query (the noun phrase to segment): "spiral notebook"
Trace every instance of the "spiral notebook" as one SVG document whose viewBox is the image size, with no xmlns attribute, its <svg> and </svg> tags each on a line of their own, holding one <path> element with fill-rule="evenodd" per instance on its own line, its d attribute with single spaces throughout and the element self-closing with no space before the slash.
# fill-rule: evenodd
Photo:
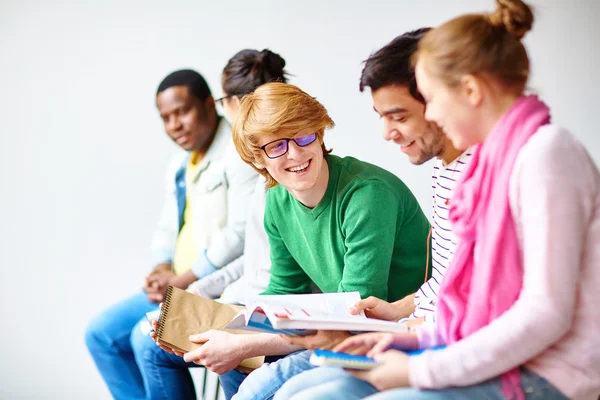
<svg viewBox="0 0 600 400">
<path fill-rule="evenodd" d="M 189 335 L 202 333 L 212 329 L 223 330 L 236 334 L 250 334 L 246 331 L 223 329 L 229 322 L 243 307 L 221 303 L 195 295 L 172 286 L 168 286 L 164 298 L 156 332 L 156 339 L 159 343 L 182 352 L 188 352 L 202 346 L 189 341 Z M 265 360 L 263 356 L 244 360 L 237 369 L 248 372 L 261 366 Z"/>
</svg>

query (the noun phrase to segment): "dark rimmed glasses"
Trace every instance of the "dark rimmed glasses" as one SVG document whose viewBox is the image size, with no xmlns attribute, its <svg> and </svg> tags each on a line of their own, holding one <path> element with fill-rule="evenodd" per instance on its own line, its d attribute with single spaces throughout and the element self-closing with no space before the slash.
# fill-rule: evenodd
<svg viewBox="0 0 600 400">
<path fill-rule="evenodd" d="M 229 99 L 233 97 L 237 97 L 240 99 L 245 95 L 243 94 L 231 94 L 233 95 L 228 95 L 214 100 L 216 104 L 220 105 L 222 108 L 224 105 L 224 100 Z"/>
<path fill-rule="evenodd" d="M 265 153 L 268 158 L 272 159 L 280 157 L 284 155 L 288 152 L 289 148 L 288 142 L 292 140 L 300 147 L 304 147 L 309 145 L 314 142 L 317 138 L 317 133 L 313 133 L 311 134 L 294 138 L 284 138 L 275 140 L 268 143 L 260 147 Z"/>
</svg>

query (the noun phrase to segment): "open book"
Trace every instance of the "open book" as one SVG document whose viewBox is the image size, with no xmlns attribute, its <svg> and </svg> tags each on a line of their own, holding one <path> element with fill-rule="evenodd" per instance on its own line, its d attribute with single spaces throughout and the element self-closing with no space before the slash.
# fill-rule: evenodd
<svg viewBox="0 0 600 400">
<path fill-rule="evenodd" d="M 289 336 L 304 335 L 316 330 L 371 331 L 404 331 L 408 329 L 403 325 L 393 322 L 367 318 L 364 313 L 357 316 L 349 314 L 348 309 L 361 300 L 359 292 L 350 292 L 346 293 L 307 294 L 293 295 L 276 295 L 254 296 L 245 300 L 246 309 L 239 312 L 225 328 L 232 329 L 284 334 Z"/>
</svg>

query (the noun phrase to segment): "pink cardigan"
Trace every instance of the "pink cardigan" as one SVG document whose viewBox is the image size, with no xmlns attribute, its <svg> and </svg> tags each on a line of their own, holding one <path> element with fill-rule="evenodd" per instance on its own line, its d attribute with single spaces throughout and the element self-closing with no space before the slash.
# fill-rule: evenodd
<svg viewBox="0 0 600 400">
<path fill-rule="evenodd" d="M 500 375 L 516 366 L 523 365 L 549 381 L 568 397 L 578 399 L 597 399 L 600 392 L 600 174 L 582 145 L 568 132 L 553 125 L 546 125 L 526 143 L 518 155 L 510 179 L 510 207 L 515 222 L 524 264 L 523 288 L 519 298 L 509 310 L 485 327 L 444 350 L 425 353 L 410 359 L 409 376 L 412 386 L 430 389 L 472 385 Z M 420 332 L 421 347 L 438 344 L 440 339 L 435 330 L 425 327 Z"/>
</svg>

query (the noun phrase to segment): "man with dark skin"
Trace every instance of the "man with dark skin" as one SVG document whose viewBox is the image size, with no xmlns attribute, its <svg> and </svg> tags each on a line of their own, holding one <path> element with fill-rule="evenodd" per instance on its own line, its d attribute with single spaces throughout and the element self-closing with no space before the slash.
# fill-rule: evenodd
<svg viewBox="0 0 600 400">
<path fill-rule="evenodd" d="M 243 252 L 247 203 L 256 185 L 257 174 L 239 158 L 233 147 L 230 124 L 217 114 L 214 100 L 204 78 L 193 70 L 180 70 L 168 75 L 157 88 L 156 105 L 168 136 L 186 152 L 175 156 L 166 174 L 165 204 L 152 243 L 152 269 L 142 284 L 143 291 L 110 307 L 91 321 L 86 332 L 86 344 L 113 397 L 117 399 L 146 399 L 147 395 L 142 372 L 143 349 L 146 344 L 155 346 L 150 338 L 141 334 L 141 329 L 138 325 L 148 312 L 157 310 L 167 285 L 185 289 L 193 282 L 211 274 L 240 256 Z"/>
<path fill-rule="evenodd" d="M 187 86 L 179 85 L 161 91 L 156 98 L 156 105 L 168 136 L 183 149 L 189 152 L 195 152 L 197 156 L 196 160 L 201 161 L 209 147 L 215 135 L 219 119 L 212 96 L 208 96 L 204 101 L 192 94 Z M 180 288 L 185 288 L 197 279 L 191 270 L 179 275 L 174 273 L 171 261 L 158 264 L 145 279 L 142 288 L 148 295 L 150 302 L 161 303 L 166 286 L 170 285 Z"/>
</svg>

